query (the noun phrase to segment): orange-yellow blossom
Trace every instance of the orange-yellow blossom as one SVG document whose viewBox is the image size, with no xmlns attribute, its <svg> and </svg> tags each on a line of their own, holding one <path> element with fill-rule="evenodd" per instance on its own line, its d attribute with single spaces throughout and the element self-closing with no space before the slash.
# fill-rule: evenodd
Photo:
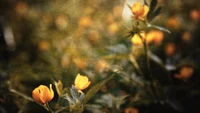
<svg viewBox="0 0 200 113">
<path fill-rule="evenodd" d="M 181 24 L 181 22 L 179 18 L 175 16 L 173 17 L 168 18 L 168 20 L 166 22 L 167 25 L 165 25 L 169 28 L 177 29 L 180 28 Z"/>
<path fill-rule="evenodd" d="M 79 90 L 80 91 L 85 89 L 89 86 L 91 82 L 89 80 L 87 76 L 85 76 L 78 74 L 75 79 L 75 83 L 74 84 L 78 91 Z"/>
<path fill-rule="evenodd" d="M 35 101 L 42 104 L 45 104 L 53 99 L 54 95 L 54 91 L 52 89 L 52 84 L 50 84 L 50 88 L 46 87 L 48 86 L 42 85 L 41 85 L 33 90 L 32 92 L 32 96 L 34 100 Z"/>
<path fill-rule="evenodd" d="M 124 112 L 125 113 L 139 113 L 139 110 L 137 108 L 129 107 L 131 108 L 126 108 Z"/>
<path fill-rule="evenodd" d="M 143 40 L 146 40 L 146 43 L 149 43 L 153 41 L 153 37 L 149 36 L 143 31 L 141 32 L 139 33 L 141 34 L 135 34 L 132 38 L 131 40 L 134 45 L 138 45 L 138 46 L 143 44 Z"/>
<path fill-rule="evenodd" d="M 143 5 L 139 2 L 136 2 L 132 5 L 131 10 L 135 18 L 138 19 L 144 20 L 144 18 L 147 14 L 149 11 L 149 7 L 147 5 Z"/>
<path fill-rule="evenodd" d="M 162 43 L 160 42 L 162 41 L 164 37 L 163 32 L 162 32 L 158 30 L 152 30 L 146 33 L 144 31 L 140 32 L 140 36 L 139 34 L 135 34 L 132 38 L 131 40 L 133 44 L 137 45 L 141 45 L 144 43 L 141 41 L 145 39 L 146 41 L 146 43 L 150 43 L 154 42 L 156 44 Z"/>
<path fill-rule="evenodd" d="M 78 23 L 80 27 L 86 28 L 90 26 L 92 22 L 92 19 L 88 16 L 84 16 L 80 18 Z"/>
<path fill-rule="evenodd" d="M 181 68 L 178 74 L 175 74 L 175 78 L 180 79 L 184 81 L 186 81 L 192 77 L 194 72 L 194 68 L 189 66 L 185 66 L 181 67 Z"/>
<path fill-rule="evenodd" d="M 145 33 L 143 32 L 140 33 L 140 36 L 138 34 L 134 34 L 134 35 L 131 40 L 134 45 L 142 45 L 143 44 L 142 39 L 145 37 Z M 140 36 L 142 36 L 140 37 Z M 142 38 L 141 37 L 142 37 Z"/>
<path fill-rule="evenodd" d="M 148 37 L 148 39 L 152 39 L 155 44 L 160 44 L 162 41 L 164 37 L 164 35 L 162 31 L 158 30 L 152 30 L 148 32 L 146 37 Z"/>
</svg>

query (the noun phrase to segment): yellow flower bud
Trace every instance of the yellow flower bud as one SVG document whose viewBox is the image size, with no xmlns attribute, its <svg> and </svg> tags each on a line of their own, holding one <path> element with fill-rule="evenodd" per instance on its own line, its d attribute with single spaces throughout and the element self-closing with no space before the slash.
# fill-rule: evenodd
<svg viewBox="0 0 200 113">
<path fill-rule="evenodd" d="M 35 101 L 42 104 L 45 104 L 53 99 L 54 95 L 54 91 L 52 89 L 52 84 L 50 84 L 50 89 L 46 86 L 45 85 L 41 85 L 33 90 L 32 92 L 32 96 L 34 100 Z"/>
<path fill-rule="evenodd" d="M 83 76 L 79 74 L 78 74 L 75 79 L 75 83 L 74 83 L 76 88 L 80 91 L 85 89 L 89 86 L 91 82 L 89 80 L 87 76 Z"/>
</svg>

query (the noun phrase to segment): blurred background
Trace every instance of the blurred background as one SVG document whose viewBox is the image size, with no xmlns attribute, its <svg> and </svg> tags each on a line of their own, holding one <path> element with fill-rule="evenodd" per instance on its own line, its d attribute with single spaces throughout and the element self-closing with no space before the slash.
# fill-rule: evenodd
<svg viewBox="0 0 200 113">
<path fill-rule="evenodd" d="M 154 40 L 149 43 L 151 62 L 151 71 L 157 91 L 162 102 L 156 102 L 139 86 L 148 81 L 142 77 L 132 63 L 134 62 L 128 56 L 133 53 L 141 68 L 141 70 L 145 72 L 144 60 L 142 48 L 140 44 L 132 42 L 129 33 L 131 26 L 131 21 L 125 13 L 127 5 L 126 4 L 132 0 L 36 0 L 1 0 L 0 3 L 0 113 L 45 113 L 44 109 L 34 103 L 28 101 L 17 95 L 10 92 L 9 89 L 10 85 L 14 89 L 31 97 L 31 93 L 33 89 L 41 84 L 47 85 L 51 83 L 55 80 L 61 80 L 65 87 L 70 87 L 74 82 L 73 80 L 78 73 L 88 76 L 92 82 L 91 87 L 117 69 L 122 69 L 123 71 L 106 85 L 102 87 L 99 93 L 91 100 L 90 104 L 98 103 L 98 108 L 87 109 L 83 112 L 90 113 L 110 113 L 116 105 L 113 104 L 118 96 L 130 95 L 123 101 L 115 102 L 121 106 L 118 112 L 132 113 L 154 113 L 158 112 L 167 113 L 200 113 L 198 106 L 199 104 L 200 68 L 200 6 L 197 0 L 157 0 L 156 8 L 161 8 L 161 13 L 155 17 L 148 15 L 150 24 L 161 26 L 167 29 L 172 33 L 169 33 L 153 29 L 157 34 Z M 152 0 L 146 0 L 149 6 Z M 113 102 L 109 105 L 107 105 L 108 100 Z M 107 98 L 111 95 L 114 98 Z M 131 108 L 129 112 L 126 109 Z M 104 100 L 106 101 L 100 101 L 97 99 Z"/>
</svg>

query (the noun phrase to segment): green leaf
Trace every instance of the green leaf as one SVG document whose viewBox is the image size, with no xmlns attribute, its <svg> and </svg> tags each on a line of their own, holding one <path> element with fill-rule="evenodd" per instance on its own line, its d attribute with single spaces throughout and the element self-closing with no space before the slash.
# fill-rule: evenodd
<svg viewBox="0 0 200 113">
<path fill-rule="evenodd" d="M 120 109 L 120 107 L 123 103 L 124 105 L 125 99 L 126 97 L 127 99 L 128 95 L 123 95 L 125 96 L 122 96 L 117 99 L 116 106 L 117 109 Z"/>
<path fill-rule="evenodd" d="M 156 1 L 158 0 L 151 0 L 149 12 L 147 16 L 147 19 L 150 21 L 154 19 L 157 15 L 161 13 L 162 7 L 157 7 L 158 2 Z"/>
<path fill-rule="evenodd" d="M 147 17 L 149 21 L 152 20 L 161 13 L 162 7 L 158 7 L 157 9 L 156 7 L 156 10 L 148 14 Z"/>
<path fill-rule="evenodd" d="M 154 17 L 155 17 L 159 14 L 161 13 L 162 7 L 158 7 L 153 13 Z"/>
<path fill-rule="evenodd" d="M 152 13 L 157 5 L 157 0 L 151 0 L 150 7 L 150 11 L 152 11 Z"/>
<path fill-rule="evenodd" d="M 70 107 L 70 113 L 83 113 L 84 109 L 83 106 L 79 105 L 73 105 L 71 106 Z"/>
<path fill-rule="evenodd" d="M 150 28 L 154 28 L 158 29 L 162 31 L 164 31 L 168 33 L 172 33 L 167 29 L 159 26 L 148 24 L 146 25 Z"/>
<path fill-rule="evenodd" d="M 110 76 L 106 78 L 102 81 L 98 83 L 89 90 L 85 96 L 84 101 L 83 99 L 83 104 L 85 104 L 97 93 L 104 84 L 105 84 L 115 76 L 115 74 L 114 74 L 110 75 Z"/>
<path fill-rule="evenodd" d="M 57 92 L 60 97 L 63 93 L 63 85 L 61 81 L 59 80 L 57 83 L 55 80 L 54 84 Z"/>
<path fill-rule="evenodd" d="M 128 3 L 127 5 L 130 9 L 131 11 L 132 8 Z"/>
</svg>

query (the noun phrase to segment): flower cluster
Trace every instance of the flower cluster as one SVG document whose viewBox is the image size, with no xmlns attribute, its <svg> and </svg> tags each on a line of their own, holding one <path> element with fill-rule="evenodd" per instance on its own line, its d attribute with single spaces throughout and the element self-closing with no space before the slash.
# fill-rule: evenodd
<svg viewBox="0 0 200 113">
<path fill-rule="evenodd" d="M 44 105 L 53 99 L 54 95 L 54 92 L 52 88 L 52 84 L 51 83 L 49 89 L 47 86 L 43 85 L 41 85 L 33 90 L 32 92 L 32 96 L 35 102 L 39 103 Z M 78 74 L 75 79 L 74 86 L 78 91 L 82 93 L 82 90 L 86 89 L 90 84 L 91 83 L 88 78 L 89 77 Z"/>
</svg>

